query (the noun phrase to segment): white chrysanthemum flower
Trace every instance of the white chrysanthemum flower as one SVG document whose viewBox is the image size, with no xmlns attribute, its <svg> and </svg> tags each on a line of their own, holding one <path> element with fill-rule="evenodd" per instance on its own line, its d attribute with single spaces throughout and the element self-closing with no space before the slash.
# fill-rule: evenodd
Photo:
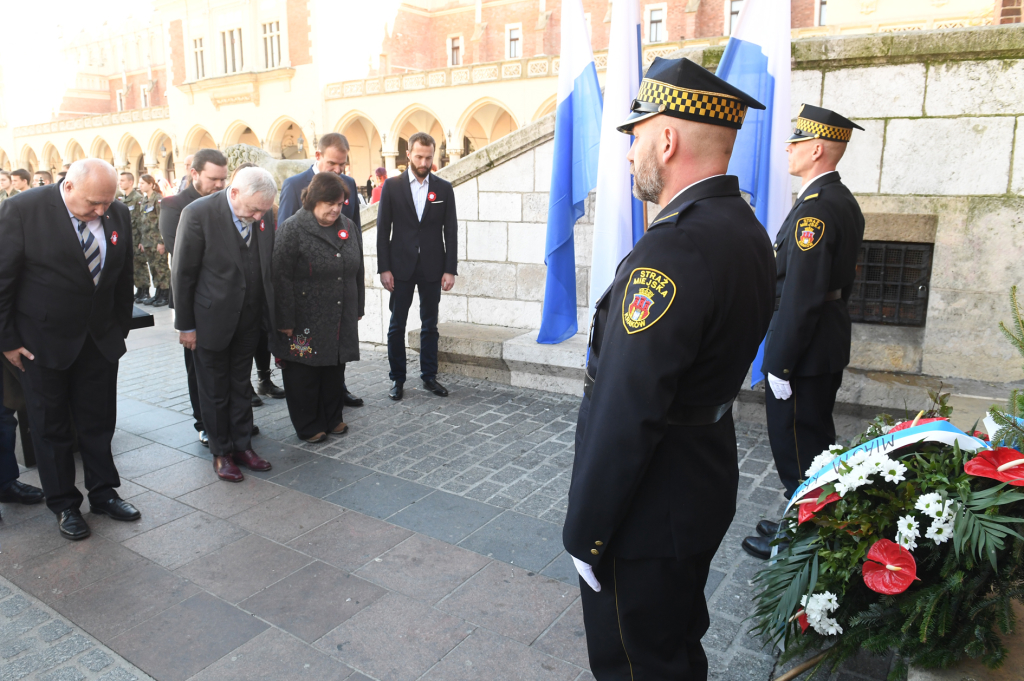
<svg viewBox="0 0 1024 681">
<path fill-rule="evenodd" d="M 845 497 L 846 493 L 851 490 L 851 489 L 847 483 L 843 478 L 839 478 L 841 479 L 834 483 L 835 492 L 839 494 L 841 498 Z"/>
<path fill-rule="evenodd" d="M 832 463 L 837 457 L 826 450 L 814 458 L 811 463 L 805 474 L 809 478 Z"/>
<path fill-rule="evenodd" d="M 940 520 L 934 520 L 926 533 L 925 537 L 932 540 L 937 544 L 941 544 L 949 540 L 953 534 L 953 528 L 952 523 L 943 522 Z"/>
<path fill-rule="evenodd" d="M 812 625 L 817 632 L 822 635 L 831 636 L 842 634 L 843 630 L 836 620 L 832 618 L 824 617 L 818 622 Z"/>
<path fill-rule="evenodd" d="M 885 470 L 892 462 L 891 458 L 880 452 L 873 452 L 864 464 L 869 469 L 872 474 L 883 474 Z"/>
<path fill-rule="evenodd" d="M 860 487 L 870 483 L 870 470 L 862 464 L 856 466 L 851 470 L 841 475 L 839 480 L 836 484 L 836 490 L 843 498 L 847 492 L 856 490 Z"/>
<path fill-rule="evenodd" d="M 902 534 L 897 534 L 897 543 L 904 548 L 912 552 L 917 548 L 916 537 Z"/>
<path fill-rule="evenodd" d="M 853 454 L 853 455 L 846 459 L 845 463 L 852 467 L 856 467 L 867 461 L 871 455 L 867 450 L 862 450 Z"/>
<path fill-rule="evenodd" d="M 920 536 L 919 531 L 919 521 L 911 515 L 901 516 L 898 522 L 898 533 L 915 538 Z"/>
<path fill-rule="evenodd" d="M 915 508 L 925 513 L 930 517 L 935 518 L 939 517 L 943 509 L 943 505 L 941 497 L 938 493 L 933 492 L 920 496 L 916 502 Z"/>
<path fill-rule="evenodd" d="M 896 426 L 894 425 L 885 425 L 887 426 L 882 426 L 881 431 L 883 435 L 888 433 Z"/>
<path fill-rule="evenodd" d="M 937 519 L 945 523 L 952 524 L 954 521 L 960 507 L 959 503 L 953 500 L 946 500 L 943 504 L 937 517 Z"/>
<path fill-rule="evenodd" d="M 832 444 L 834 445 L 829 445 L 828 450 L 828 452 L 841 452 L 846 448 L 841 445 L 837 444 Z"/>
<path fill-rule="evenodd" d="M 886 482 L 898 483 L 905 480 L 905 475 L 907 468 L 905 465 L 898 461 L 889 460 L 885 467 L 881 472 Z"/>
</svg>

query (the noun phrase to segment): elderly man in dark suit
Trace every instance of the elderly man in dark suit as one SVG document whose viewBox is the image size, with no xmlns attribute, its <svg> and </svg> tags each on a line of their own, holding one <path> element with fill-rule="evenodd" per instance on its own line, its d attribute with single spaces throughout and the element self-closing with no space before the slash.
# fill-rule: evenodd
<svg viewBox="0 0 1024 681">
<path fill-rule="evenodd" d="M 419 288 L 421 325 L 420 369 L 424 387 L 438 396 L 447 396 L 447 391 L 437 380 L 438 311 L 441 291 L 452 290 L 457 272 L 457 216 L 452 185 L 431 172 L 436 142 L 430 135 L 420 132 L 410 136 L 407 172 L 386 181 L 382 190 L 377 223 L 378 269 L 383 287 L 391 292 L 390 307 L 392 314 L 387 336 L 390 378 L 394 382 L 388 396 L 395 401 L 402 399 L 406 377 L 405 326 L 414 291 Z"/>
<path fill-rule="evenodd" d="M 254 471 L 270 470 L 271 465 L 253 451 L 251 441 L 253 426 L 250 373 L 264 313 L 272 316 L 274 307 L 271 270 L 275 230 L 262 219 L 272 208 L 278 187 L 268 171 L 256 167 L 239 170 L 229 188 L 192 202 L 182 213 L 178 228 L 172 270 L 172 285 L 175 292 L 175 328 L 179 331 L 181 344 L 193 351 L 203 421 L 207 429 L 215 473 L 223 480 L 239 483 L 243 478 L 239 465 Z"/>
<path fill-rule="evenodd" d="M 75 162 L 62 182 L 9 198 L 0 209 L 0 351 L 20 371 L 41 481 L 48 507 L 57 515 L 60 534 L 74 541 L 88 537 L 91 532 L 79 509 L 84 497 L 75 485 L 74 440 L 77 433 L 91 511 L 124 521 L 139 520 L 140 511 L 117 496 L 120 481 L 110 447 L 115 427 L 118 360 L 127 351 L 124 341 L 129 331 L 133 307 L 133 257 L 130 213 L 125 206 L 114 201 L 118 175 L 112 166 L 95 158 Z"/>
<path fill-rule="evenodd" d="M 282 224 L 302 207 L 301 195 L 318 172 L 330 172 L 339 176 L 345 183 L 349 195 L 344 203 L 342 214 L 354 223 L 356 228 L 361 230 L 360 208 L 355 180 L 342 172 L 348 163 L 349 143 L 344 135 L 331 132 L 320 138 L 315 155 L 315 162 L 307 171 L 286 179 L 282 186 L 278 214 L 278 225 Z M 346 364 L 342 363 L 340 372 L 343 383 L 344 406 L 357 407 L 364 405 L 363 400 L 350 393 L 344 385 Z"/>
<path fill-rule="evenodd" d="M 223 189 L 227 175 L 227 158 L 217 149 L 201 149 L 194 155 L 190 155 L 186 160 L 192 160 L 188 175 L 191 180 L 178 194 L 162 199 L 159 220 L 159 229 L 167 251 L 170 255 L 173 263 L 176 233 L 182 212 L 186 206 L 198 199 Z M 185 347 L 184 356 L 190 400 L 193 412 L 194 425 L 202 444 L 208 446 L 208 436 L 202 420 L 201 409 L 192 351 Z M 170 307 L 174 309 L 173 282 L 170 297 Z"/>
</svg>

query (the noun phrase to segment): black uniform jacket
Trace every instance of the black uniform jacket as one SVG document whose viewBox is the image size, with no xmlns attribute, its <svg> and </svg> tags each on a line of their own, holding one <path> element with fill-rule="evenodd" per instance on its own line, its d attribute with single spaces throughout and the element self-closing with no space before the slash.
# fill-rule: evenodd
<svg viewBox="0 0 1024 681">
<path fill-rule="evenodd" d="M 377 223 L 377 249 L 378 273 L 391 271 L 395 280 L 410 281 L 415 273 L 417 260 L 421 260 L 422 271 L 427 281 L 440 281 L 445 273 L 457 275 L 457 248 L 458 226 L 454 192 L 451 184 L 432 173 L 429 175 L 428 194 L 421 221 L 417 216 L 408 171 L 385 181 L 379 203 Z"/>
<path fill-rule="evenodd" d="M 735 512 L 738 475 L 736 443 L 731 411 L 713 425 L 696 427 L 669 425 L 669 414 L 690 406 L 715 406 L 733 401 L 769 325 L 773 307 L 774 261 L 770 239 L 739 192 L 736 176 L 711 177 L 686 189 L 669 204 L 618 267 L 613 283 L 599 301 L 592 328 L 587 372 L 595 381 L 590 399 L 585 397 L 580 409 L 576 450 L 563 541 L 568 553 L 595 566 L 605 553 L 629 559 L 685 556 L 717 547 Z"/>
<path fill-rule="evenodd" d="M 762 370 L 784 380 L 802 376 L 814 376 L 840 372 L 850 363 L 851 323 L 847 304 L 853 289 L 857 257 L 864 234 L 865 221 L 857 202 L 836 171 L 815 179 L 799 198 L 776 236 L 777 280 L 775 290 L 779 305 L 767 334 Z M 826 300 L 827 294 L 841 289 L 841 299 Z"/>
<path fill-rule="evenodd" d="M 61 195 L 59 183 L 22 192 L 0 204 L 0 351 L 10 351 L 23 346 L 34 354 L 36 363 L 46 368 L 62 370 L 70 366 L 78 356 L 88 334 L 108 361 L 116 362 L 126 351 L 124 340 L 129 332 L 133 308 L 133 248 L 130 210 L 120 202 L 114 201 L 101 219 L 106 243 L 106 254 L 98 285 L 94 284 L 86 263 L 82 245 Z"/>
</svg>

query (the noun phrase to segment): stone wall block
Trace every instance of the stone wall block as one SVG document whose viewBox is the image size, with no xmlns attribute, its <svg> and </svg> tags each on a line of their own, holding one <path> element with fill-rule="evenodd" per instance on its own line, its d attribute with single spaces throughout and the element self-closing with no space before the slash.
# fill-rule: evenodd
<svg viewBox="0 0 1024 681">
<path fill-rule="evenodd" d="M 364 283 L 366 287 L 376 286 L 379 282 L 379 276 L 377 272 L 377 261 L 376 257 L 370 256 L 364 256 Z"/>
<path fill-rule="evenodd" d="M 795 119 L 802 104 L 820 105 L 822 93 L 822 72 L 817 70 L 804 71 L 794 70 L 791 74 L 791 118 Z"/>
<path fill-rule="evenodd" d="M 460 264 L 460 270 L 461 276 L 457 277 L 454 291 L 459 294 L 492 298 L 514 299 L 516 295 L 516 267 L 510 264 L 488 263 L 472 261 L 468 261 Z"/>
<path fill-rule="evenodd" d="M 508 226 L 508 261 L 516 263 L 543 264 L 545 259 L 546 239 L 546 224 L 540 223 L 525 223 L 513 223 Z"/>
<path fill-rule="evenodd" d="M 858 120 L 854 122 L 864 127 L 864 131 L 854 130 L 853 137 L 838 168 L 845 184 L 853 193 L 877 193 L 882 160 L 883 142 L 886 121 L 878 120 Z"/>
<path fill-rule="evenodd" d="M 440 300 L 439 309 L 439 322 L 467 322 L 467 297 L 460 295 L 454 295 L 450 292 L 443 292 Z"/>
<path fill-rule="evenodd" d="M 546 266 L 542 264 L 519 264 L 517 268 L 516 299 L 527 301 L 543 301 L 545 292 L 546 272 Z"/>
<path fill-rule="evenodd" d="M 470 297 L 468 301 L 468 323 L 531 329 L 536 329 L 540 328 L 541 312 L 541 302 L 489 299 Z"/>
<path fill-rule="evenodd" d="M 590 266 L 592 258 L 593 242 L 593 224 L 577 223 L 574 230 L 574 245 L 576 266 Z"/>
<path fill-rule="evenodd" d="M 479 219 L 489 221 L 521 222 L 522 218 L 522 195 L 517 193 L 479 192 Z"/>
<path fill-rule="evenodd" d="M 929 116 L 997 114 L 1019 114 L 1024 112 L 1024 60 L 985 60 L 981 61 L 958 61 L 935 64 L 929 68 L 927 97 L 925 108 Z"/>
<path fill-rule="evenodd" d="M 375 226 L 362 232 L 363 250 L 364 256 L 377 256 L 377 230 Z"/>
<path fill-rule="evenodd" d="M 476 180 L 481 192 L 530 192 L 534 190 L 534 151 L 531 150 L 498 165 L 482 174 Z"/>
<path fill-rule="evenodd" d="M 936 376 L 961 376 L 983 381 L 1010 382 L 1024 379 L 1024 373 L 1020 366 L 1020 357 L 998 329 L 996 320 L 1009 318 L 1008 290 L 996 293 L 959 290 L 939 289 L 933 286 L 931 290 L 928 316 L 925 331 L 924 353 L 922 365 L 923 373 Z"/>
<path fill-rule="evenodd" d="M 383 328 L 388 321 L 382 319 L 382 310 L 387 310 L 386 304 L 382 309 L 381 297 L 382 290 L 367 288 L 366 292 L 364 317 L 358 324 L 359 341 L 380 344 L 386 342 L 386 333 Z"/>
<path fill-rule="evenodd" d="M 925 66 L 921 64 L 905 64 L 892 66 L 876 66 L 846 69 L 826 72 L 822 99 L 824 107 L 834 110 L 849 118 L 874 118 L 908 116 L 922 116 L 923 110 L 925 83 Z"/>
<path fill-rule="evenodd" d="M 1015 151 L 1013 166 L 1013 176 L 1011 180 L 1011 192 L 1024 196 L 1024 117 L 1017 117 L 1016 122 Z"/>
<path fill-rule="evenodd" d="M 957 195 L 1005 194 L 1010 166 L 1010 155 L 1015 122 L 1013 118 L 977 118 L 893 120 L 888 123 L 880 192 L 891 194 L 924 194 Z"/>
<path fill-rule="evenodd" d="M 467 222 L 467 260 L 478 261 L 504 262 L 507 258 L 508 230 L 505 222 Z"/>
<path fill-rule="evenodd" d="M 478 196 L 477 179 L 473 178 L 463 183 L 453 186 L 456 204 L 456 212 L 460 220 L 474 220 L 478 219 Z"/>
<path fill-rule="evenodd" d="M 577 306 L 586 308 L 589 304 L 590 267 L 576 267 L 576 282 Z"/>
<path fill-rule="evenodd" d="M 541 193 L 529 193 L 523 194 L 522 201 L 522 218 L 524 222 L 542 223 L 546 224 L 548 215 L 549 195 L 548 191 Z"/>
<path fill-rule="evenodd" d="M 459 263 L 467 259 L 467 244 L 468 240 L 467 231 L 467 226 L 468 222 L 465 220 L 459 220 L 457 238 L 457 256 Z"/>
<path fill-rule="evenodd" d="M 534 151 L 535 164 L 534 179 L 534 191 L 539 192 L 549 192 L 551 180 L 553 159 L 554 141 L 549 141 L 537 147 Z"/>
</svg>

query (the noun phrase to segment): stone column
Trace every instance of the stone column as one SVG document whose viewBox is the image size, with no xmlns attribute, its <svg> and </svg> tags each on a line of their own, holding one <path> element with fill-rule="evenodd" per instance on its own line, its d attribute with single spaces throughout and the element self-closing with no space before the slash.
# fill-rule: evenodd
<svg viewBox="0 0 1024 681">
<path fill-rule="evenodd" d="M 384 161 L 385 168 L 389 171 L 396 169 L 396 160 L 398 155 L 398 151 L 383 151 L 382 154 Z"/>
<path fill-rule="evenodd" d="M 457 162 L 461 159 L 462 155 L 462 149 L 450 149 L 447 151 L 449 159 L 449 165 L 453 164 Z"/>
</svg>

